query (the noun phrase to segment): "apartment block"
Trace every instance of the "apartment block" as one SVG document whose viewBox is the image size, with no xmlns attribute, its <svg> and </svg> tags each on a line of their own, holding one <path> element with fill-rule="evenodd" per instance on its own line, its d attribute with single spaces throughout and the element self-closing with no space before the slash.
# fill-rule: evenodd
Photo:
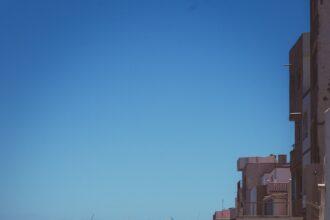
<svg viewBox="0 0 330 220">
<path fill-rule="evenodd" d="M 310 34 L 304 32 L 290 51 L 289 58 L 290 62 L 289 93 L 289 120 L 294 122 L 294 144 L 291 153 L 292 192 L 292 212 L 293 216 L 306 216 L 306 198 L 307 194 L 307 190 L 311 187 L 306 185 L 306 181 L 303 180 L 304 172 L 307 172 L 311 169 L 304 169 L 310 165 L 312 160 L 311 157 L 312 154 L 311 149 L 311 134 L 310 130 L 311 120 L 311 103 L 310 80 Z"/>
<path fill-rule="evenodd" d="M 251 157 L 239 158 L 237 162 L 237 170 L 242 172 L 242 180 L 237 185 L 237 189 L 236 208 L 238 216 L 258 216 L 271 215 L 286 216 L 290 215 L 288 207 L 290 184 L 291 177 L 290 166 L 286 159 L 286 155 L 278 155 L 278 160 L 274 154 L 267 157 Z"/>
<path fill-rule="evenodd" d="M 311 14 L 310 19 L 311 29 L 310 34 L 304 33 L 290 51 L 290 120 L 295 123 L 295 140 L 294 147 L 291 153 L 292 191 L 292 212 L 294 216 L 301 216 L 308 220 L 315 220 L 324 219 L 325 201 L 324 172 L 326 147 L 325 142 L 325 111 L 329 108 L 330 98 L 330 0 L 310 0 L 310 6 Z"/>
<path fill-rule="evenodd" d="M 292 212 L 293 216 L 300 216 L 310 220 L 319 219 L 320 215 L 321 192 L 318 187 L 318 184 L 323 182 L 323 166 L 319 159 L 320 153 L 319 148 L 313 145 L 313 121 L 313 111 L 315 99 L 312 92 L 311 58 L 311 37 L 309 33 L 303 33 L 290 51 L 290 112 L 289 119 L 294 122 L 295 133 L 293 149 L 291 153 L 292 193 Z"/>
</svg>

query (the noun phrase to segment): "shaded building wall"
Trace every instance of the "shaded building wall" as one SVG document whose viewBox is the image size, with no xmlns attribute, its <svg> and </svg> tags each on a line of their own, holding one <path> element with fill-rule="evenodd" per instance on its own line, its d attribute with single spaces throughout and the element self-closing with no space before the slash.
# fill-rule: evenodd
<svg viewBox="0 0 330 220">
<path fill-rule="evenodd" d="M 303 61 L 302 65 L 303 65 L 302 91 L 302 126 L 301 134 L 302 156 L 302 165 L 305 166 L 311 163 L 311 152 L 310 154 L 311 146 L 311 140 L 310 142 L 311 136 L 310 132 L 311 122 L 311 105 L 310 82 L 310 33 L 304 33 L 303 36 L 303 58 L 302 56 Z M 303 185 L 303 191 L 304 189 L 304 183 Z"/>
<path fill-rule="evenodd" d="M 257 186 L 257 215 L 263 215 L 264 213 L 264 202 L 263 200 L 264 198 L 267 194 L 267 186 L 265 185 L 259 185 L 261 186 Z"/>
<path fill-rule="evenodd" d="M 288 195 L 286 194 L 277 194 L 273 196 L 272 196 L 264 201 L 264 204 L 267 204 L 272 208 L 268 209 L 265 206 L 264 213 L 262 214 L 269 216 L 288 216 L 288 205 L 287 203 L 288 199 Z"/>
<path fill-rule="evenodd" d="M 306 203 L 305 219 L 308 220 L 320 220 L 319 218 L 319 214 L 320 196 L 321 198 L 320 192 L 318 188 L 318 183 L 322 182 L 323 176 L 323 166 L 320 165 L 322 164 L 313 163 L 304 167 L 304 171 L 303 182 L 308 186 L 308 190 L 306 192 L 306 199 L 305 203 Z"/>
<path fill-rule="evenodd" d="M 316 167 L 318 163 L 320 172 L 319 172 L 316 180 L 317 182 L 311 188 L 312 191 L 317 192 L 318 197 L 312 199 L 316 199 L 307 201 L 318 206 L 307 205 L 307 208 L 311 209 L 309 213 L 318 213 L 319 217 L 311 214 L 311 219 L 318 219 L 317 217 L 323 218 L 324 212 L 323 201 L 321 204 L 321 198 L 325 197 L 324 190 L 320 191 L 316 184 L 324 182 L 323 170 L 325 155 L 325 117 L 324 113 L 326 109 L 330 107 L 330 48 L 330 0 L 310 0 L 311 18 L 310 22 L 311 26 L 311 101 L 311 161 Z"/>
<path fill-rule="evenodd" d="M 309 101 L 310 103 L 310 37 L 309 33 L 303 33 L 291 50 L 289 55 L 290 63 L 290 105 L 290 114 L 289 119 L 294 122 L 295 132 L 295 140 L 294 147 L 290 154 L 291 158 L 290 165 L 291 163 L 292 185 L 292 212 L 293 216 L 304 216 L 305 212 L 304 200 L 306 197 L 304 192 L 303 175 L 303 166 L 309 164 L 310 164 L 310 143 L 308 139 L 310 136 L 309 131 L 311 115 Z"/>
<path fill-rule="evenodd" d="M 325 132 L 326 130 L 325 141 L 326 150 L 325 152 L 326 156 L 325 175 L 325 185 L 328 186 L 330 185 L 330 109 L 328 109 L 325 113 Z M 326 190 L 325 201 L 325 207 L 328 207 L 330 206 L 330 190 Z M 330 219 L 330 209 L 328 208 L 326 208 L 325 211 L 325 218 L 323 219 Z"/>
<path fill-rule="evenodd" d="M 241 181 L 238 181 L 237 186 L 237 193 L 235 203 L 237 204 L 235 205 L 236 211 L 236 215 L 238 216 L 242 216 L 243 214 L 243 207 L 244 209 L 243 200 L 244 202 L 243 198 L 241 185 Z"/>
<path fill-rule="evenodd" d="M 231 208 L 229 209 L 230 213 L 230 218 L 231 220 L 235 220 L 237 216 L 236 212 L 236 208 Z"/>
<path fill-rule="evenodd" d="M 311 139 L 312 143 L 312 152 L 311 156 L 313 163 L 323 163 L 323 158 L 325 154 L 324 150 L 324 111 L 329 108 L 330 98 L 330 61 L 329 63 L 330 54 L 330 4 L 329 0 L 311 0 L 311 51 L 311 93 L 312 101 L 311 99 L 312 122 L 312 135 Z"/>
</svg>

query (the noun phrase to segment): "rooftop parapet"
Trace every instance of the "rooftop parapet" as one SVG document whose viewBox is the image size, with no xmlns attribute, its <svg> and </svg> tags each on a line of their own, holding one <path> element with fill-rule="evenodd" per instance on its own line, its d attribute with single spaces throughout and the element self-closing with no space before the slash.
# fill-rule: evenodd
<svg viewBox="0 0 330 220">
<path fill-rule="evenodd" d="M 247 164 L 256 163 L 254 164 L 267 163 L 277 163 L 276 156 L 274 155 L 269 155 L 271 156 L 263 157 L 243 157 L 238 159 L 237 164 L 237 170 L 239 171 L 243 171 Z"/>
</svg>

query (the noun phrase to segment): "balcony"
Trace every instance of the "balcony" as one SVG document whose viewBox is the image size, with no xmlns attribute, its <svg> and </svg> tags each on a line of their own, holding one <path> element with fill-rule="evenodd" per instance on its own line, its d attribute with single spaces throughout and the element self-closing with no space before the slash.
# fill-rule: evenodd
<svg viewBox="0 0 330 220">
<path fill-rule="evenodd" d="M 267 194 L 278 193 L 287 193 L 289 188 L 289 183 L 268 183 L 267 186 Z"/>
</svg>

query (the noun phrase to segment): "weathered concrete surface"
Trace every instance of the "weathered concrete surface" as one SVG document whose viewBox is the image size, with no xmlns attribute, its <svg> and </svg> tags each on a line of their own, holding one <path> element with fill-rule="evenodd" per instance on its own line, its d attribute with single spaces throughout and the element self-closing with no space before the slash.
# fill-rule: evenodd
<svg viewBox="0 0 330 220">
<path fill-rule="evenodd" d="M 237 217 L 236 220 L 303 220 L 303 218 L 301 217 L 296 217 L 280 216 L 269 216 L 271 217 L 263 216 L 245 216 L 243 217 Z"/>
<path fill-rule="evenodd" d="M 325 172 L 325 190 L 326 193 L 325 198 L 325 218 L 323 219 L 330 219 L 330 209 L 328 208 L 330 205 L 330 192 L 329 188 L 330 184 L 330 109 L 329 109 L 325 111 L 325 129 L 326 133 L 325 138 L 325 145 L 326 149 L 325 151 L 326 155 Z"/>
</svg>

